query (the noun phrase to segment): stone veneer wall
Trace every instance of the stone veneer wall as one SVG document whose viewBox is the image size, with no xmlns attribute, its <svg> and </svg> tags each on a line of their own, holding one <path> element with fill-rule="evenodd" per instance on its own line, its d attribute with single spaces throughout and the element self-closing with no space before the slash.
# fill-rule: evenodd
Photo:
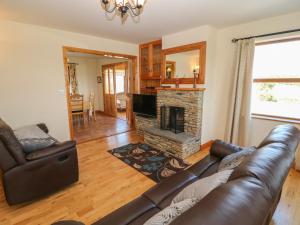
<svg viewBox="0 0 300 225">
<path fill-rule="evenodd" d="M 158 126 L 160 126 L 160 107 L 164 105 L 168 106 L 185 107 L 185 121 L 184 128 L 186 133 L 190 135 L 194 136 L 198 139 L 201 139 L 202 116 L 203 106 L 203 91 L 199 91 L 171 90 L 159 90 L 157 96 L 157 108 L 158 112 L 157 114 Z"/>
<path fill-rule="evenodd" d="M 142 135 L 144 134 L 144 130 L 151 127 L 155 126 L 157 123 L 157 122 L 156 118 L 149 118 L 143 117 L 136 115 L 135 117 L 135 121 L 137 134 Z"/>
</svg>

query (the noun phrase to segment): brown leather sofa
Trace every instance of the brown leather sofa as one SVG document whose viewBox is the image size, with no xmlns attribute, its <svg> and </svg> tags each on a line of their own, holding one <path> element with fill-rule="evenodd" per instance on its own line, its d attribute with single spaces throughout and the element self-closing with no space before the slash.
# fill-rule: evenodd
<svg viewBox="0 0 300 225">
<path fill-rule="evenodd" d="M 266 225 L 270 223 L 273 214 L 279 201 L 283 184 L 294 159 L 294 155 L 300 138 L 300 133 L 298 129 L 290 125 L 282 125 L 273 129 L 257 148 L 257 150 L 240 165 L 236 168 L 226 184 L 220 186 L 211 192 L 192 208 L 173 221 L 170 225 Z M 199 179 L 210 175 L 216 172 L 221 159 L 227 155 L 240 150 L 240 147 L 219 141 L 215 141 L 212 146 L 209 155 L 186 170 L 174 176 L 146 191 L 143 195 L 94 223 L 94 225 L 143 225 L 149 218 L 169 205 L 176 194 L 180 192 L 183 188 Z"/>
<path fill-rule="evenodd" d="M 76 145 L 75 141 L 69 141 L 57 144 L 47 148 L 25 155 L 21 145 L 16 138 L 12 130 L 4 121 L 0 119 L 0 167 L 2 171 L 2 177 L 5 194 L 8 204 L 12 205 L 31 201 L 57 191 L 77 181 L 78 179 L 78 165 Z M 48 129 L 45 124 L 39 124 L 37 125 L 48 134 Z"/>
</svg>

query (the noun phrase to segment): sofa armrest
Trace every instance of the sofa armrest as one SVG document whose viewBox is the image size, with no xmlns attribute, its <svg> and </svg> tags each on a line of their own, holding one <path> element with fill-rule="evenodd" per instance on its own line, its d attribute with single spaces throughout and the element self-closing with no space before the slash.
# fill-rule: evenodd
<svg viewBox="0 0 300 225">
<path fill-rule="evenodd" d="M 216 140 L 212 145 L 210 150 L 210 154 L 215 156 L 221 159 L 233 153 L 235 153 L 242 150 L 243 149 L 239 146 L 233 144 L 227 143 L 223 141 L 219 140 Z"/>
<path fill-rule="evenodd" d="M 26 154 L 26 159 L 29 161 L 31 161 L 47 157 L 48 156 L 53 155 L 66 150 L 72 148 L 76 146 L 76 142 L 74 141 L 66 141 L 52 146 L 47 148 L 43 149 L 30 153 L 27 156 Z"/>
<path fill-rule="evenodd" d="M 48 134 L 49 132 L 49 130 L 45 123 L 40 123 L 35 125 L 37 126 L 46 133 Z"/>
</svg>

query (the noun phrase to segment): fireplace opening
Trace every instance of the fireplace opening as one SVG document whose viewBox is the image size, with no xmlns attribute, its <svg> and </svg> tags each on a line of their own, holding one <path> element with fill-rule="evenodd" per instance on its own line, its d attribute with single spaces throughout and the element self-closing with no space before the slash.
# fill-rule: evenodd
<svg viewBox="0 0 300 225">
<path fill-rule="evenodd" d="M 165 130 L 169 130 L 175 133 L 175 134 L 184 132 L 184 108 L 182 107 L 168 106 L 170 107 L 165 106 L 161 106 L 161 121 L 160 123 L 161 129 Z"/>
</svg>

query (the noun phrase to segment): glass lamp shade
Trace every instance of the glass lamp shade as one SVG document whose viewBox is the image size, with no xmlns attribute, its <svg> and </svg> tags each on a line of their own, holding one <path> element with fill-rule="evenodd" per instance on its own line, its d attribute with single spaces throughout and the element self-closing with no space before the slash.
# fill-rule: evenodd
<svg viewBox="0 0 300 225">
<path fill-rule="evenodd" d="M 115 0 L 116 5 L 123 5 L 123 6 L 128 3 L 128 0 Z"/>
</svg>

